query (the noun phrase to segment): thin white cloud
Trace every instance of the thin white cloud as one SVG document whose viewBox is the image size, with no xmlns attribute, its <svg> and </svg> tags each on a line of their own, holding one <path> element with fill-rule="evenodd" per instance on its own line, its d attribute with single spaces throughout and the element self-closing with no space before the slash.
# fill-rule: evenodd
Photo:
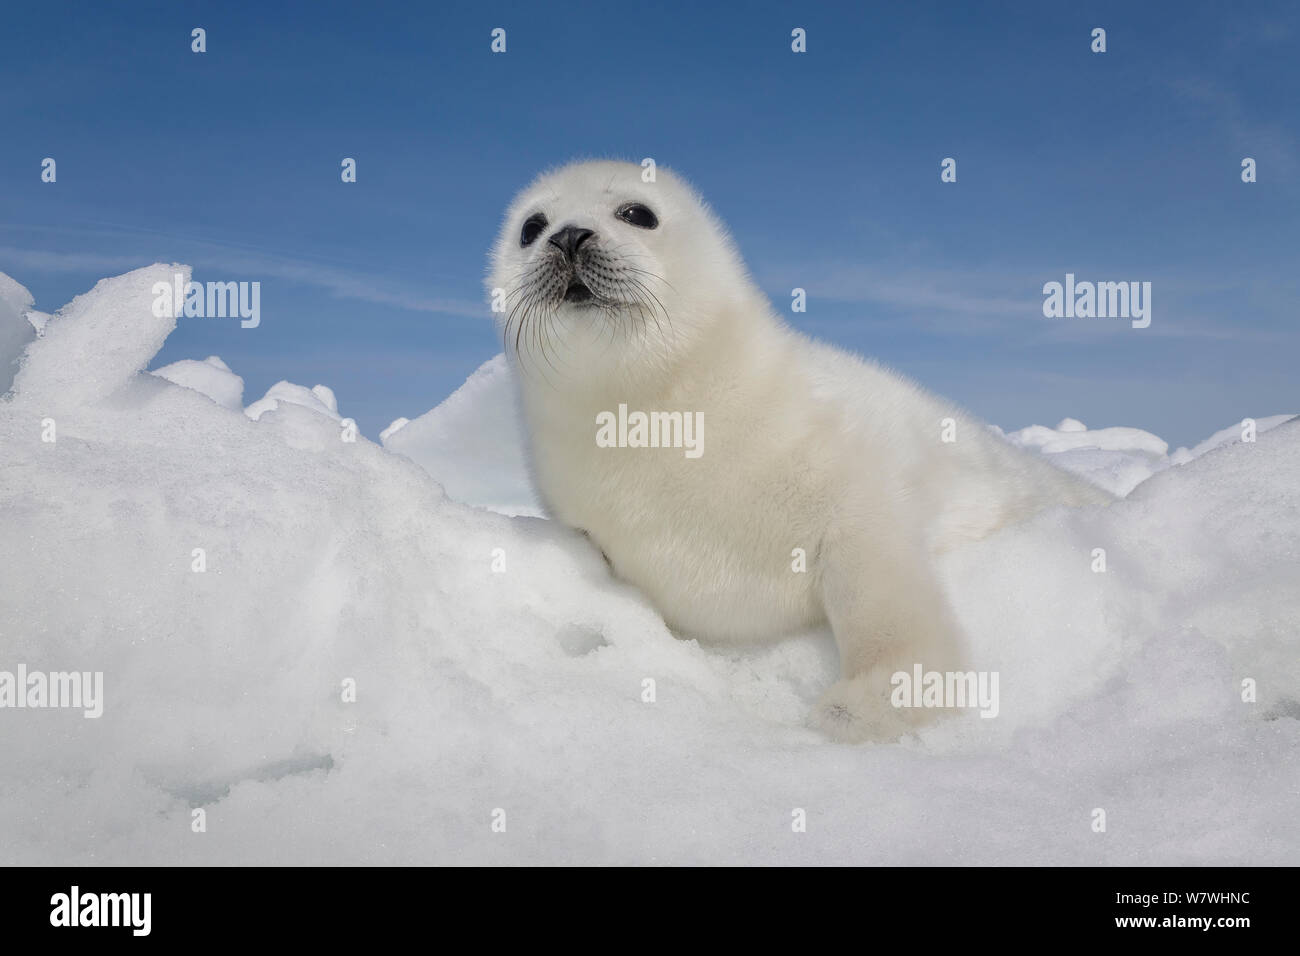
<svg viewBox="0 0 1300 956">
<path fill-rule="evenodd" d="M 201 271 L 221 270 L 220 279 L 228 280 L 248 275 L 269 276 L 322 289 L 336 297 L 406 310 L 464 318 L 480 319 L 486 315 L 486 306 L 481 302 L 435 296 L 390 278 L 356 273 L 330 265 L 264 253 L 243 251 L 238 248 L 200 240 L 178 239 L 175 259 L 201 263 Z M 19 273 L 13 277 L 21 281 L 23 271 L 50 273 L 95 272 L 105 274 L 128 271 L 157 261 L 156 257 L 76 251 L 62 252 L 5 245 L 0 247 L 0 268 Z"/>
<path fill-rule="evenodd" d="M 862 308 L 853 322 L 896 323 L 901 314 L 911 327 L 923 332 L 974 337 L 1014 334 L 1054 340 L 1094 340 L 1098 335 L 1131 330 L 1123 319 L 1049 319 L 1042 315 L 1043 283 L 1063 280 L 1067 270 L 1081 279 L 1139 279 L 1152 282 L 1155 311 L 1151 327 L 1132 333 L 1168 338 L 1294 343 L 1300 335 L 1292 318 L 1300 298 L 1294 283 L 1279 283 L 1276 276 L 1204 276 L 1190 281 L 1183 275 L 1154 274 L 1137 277 L 1115 274 L 1113 270 L 1084 263 L 1054 272 L 1043 269 L 1016 271 L 925 269 L 837 263 L 830 266 L 813 266 L 782 270 L 783 277 L 801 275 L 799 285 L 807 290 L 810 311 L 801 317 L 801 324 L 840 326 L 845 322 L 842 311 L 829 319 L 815 313 L 818 300 Z M 778 282 L 769 276 L 764 283 L 778 309 L 782 308 Z M 1215 302 L 1235 303 L 1220 312 Z"/>
</svg>

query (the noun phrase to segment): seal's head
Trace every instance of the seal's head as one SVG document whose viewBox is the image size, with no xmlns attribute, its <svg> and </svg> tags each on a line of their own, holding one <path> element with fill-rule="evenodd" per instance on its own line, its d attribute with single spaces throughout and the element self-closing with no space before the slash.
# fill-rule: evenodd
<svg viewBox="0 0 1300 956">
<path fill-rule="evenodd" d="M 525 372 L 539 368 L 552 380 L 556 372 L 568 379 L 616 379 L 671 367 L 722 315 L 752 288 L 725 232 L 705 205 L 685 183 L 663 168 L 656 169 L 650 182 L 641 165 L 611 161 L 578 162 L 542 175 L 513 201 L 493 251 L 487 283 L 507 351 Z"/>
</svg>

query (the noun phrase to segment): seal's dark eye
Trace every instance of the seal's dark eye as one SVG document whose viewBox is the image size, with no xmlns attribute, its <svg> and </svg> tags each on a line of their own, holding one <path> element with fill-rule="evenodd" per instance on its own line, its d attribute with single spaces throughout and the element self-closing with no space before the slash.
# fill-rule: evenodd
<svg viewBox="0 0 1300 956">
<path fill-rule="evenodd" d="M 533 243 L 547 226 L 547 219 L 543 214 L 538 213 L 529 217 L 523 225 L 521 233 L 521 246 L 527 246 Z"/>
<path fill-rule="evenodd" d="M 620 207 L 616 212 L 616 216 L 627 223 L 641 228 L 650 229 L 657 228 L 658 220 L 654 213 L 645 205 L 638 203 L 629 203 Z"/>
</svg>

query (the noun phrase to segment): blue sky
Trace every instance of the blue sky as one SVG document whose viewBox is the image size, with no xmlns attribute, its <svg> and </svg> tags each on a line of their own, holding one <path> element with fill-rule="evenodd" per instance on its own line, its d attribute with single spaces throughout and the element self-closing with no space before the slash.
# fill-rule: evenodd
<svg viewBox="0 0 1300 956">
<path fill-rule="evenodd" d="M 158 260 L 191 263 L 197 280 L 261 281 L 262 325 L 252 330 L 222 319 L 182 319 L 155 364 L 218 353 L 246 380 L 246 403 L 278 380 L 329 385 L 371 438 L 393 418 L 426 412 L 499 348 L 482 288 L 486 253 L 509 198 L 541 169 L 579 156 L 652 157 L 691 179 L 731 228 L 754 276 L 787 318 L 811 334 L 879 358 L 1007 429 L 1074 416 L 1091 425 L 1138 425 L 1185 445 L 1243 417 L 1300 411 L 1300 50 L 1300 13 L 1294 3 L 1090 3 L 402 4 L 133 3 L 28 5 L 9 12 L 0 43 L 0 265 L 53 310 L 103 277 Z M 1152 326 L 1140 331 L 1117 319 L 1044 319 L 1042 286 L 1070 272 L 1082 279 L 1152 282 Z M 807 289 L 808 312 L 790 314 L 790 289 Z M 489 52 L 491 28 L 507 29 L 507 54 Z M 358 183 L 340 182 L 342 157 L 357 158 Z M 807 29 L 808 53 L 790 52 L 790 30 Z M 58 160 L 58 182 L 39 182 L 43 157 Z M 206 28 L 208 53 L 190 52 L 190 30 Z M 958 182 L 940 183 L 942 158 L 957 159 Z M 1256 158 L 1259 182 L 1241 183 L 1240 161 Z M 1107 29 L 1107 53 L 1090 52 L 1090 31 Z"/>
</svg>

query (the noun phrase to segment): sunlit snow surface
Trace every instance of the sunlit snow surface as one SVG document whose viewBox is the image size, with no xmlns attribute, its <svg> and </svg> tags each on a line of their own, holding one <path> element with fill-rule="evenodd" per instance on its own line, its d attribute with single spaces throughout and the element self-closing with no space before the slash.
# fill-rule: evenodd
<svg viewBox="0 0 1300 956">
<path fill-rule="evenodd" d="M 0 404 L 0 669 L 103 671 L 106 702 L 99 720 L 69 710 L 0 709 L 0 861 L 8 863 L 1252 863 L 1300 863 L 1300 422 L 1259 417 L 1257 441 L 1243 443 L 1236 424 L 1194 449 L 1174 451 L 1140 429 L 1027 428 L 1007 436 L 1128 497 L 1103 510 L 1049 513 L 947 558 L 943 572 L 979 669 L 1000 672 L 1000 716 L 954 716 L 899 744 L 834 745 L 802 725 L 812 700 L 836 676 L 833 643 L 818 632 L 738 654 L 675 639 L 636 591 L 611 579 L 599 554 L 580 536 L 543 519 L 500 514 L 538 511 L 527 482 L 505 366 L 495 358 L 438 408 L 386 433 L 385 443 L 345 442 L 334 393 L 282 383 L 243 410 L 239 377 L 212 358 L 145 371 L 176 320 L 153 315 L 151 287 L 182 267 L 159 265 L 104 282 L 48 318 L 17 283 L 0 276 L 0 364 L 22 354 L 11 395 Z M 807 833 L 792 832 L 794 809 L 807 811 Z M 1257 703 L 1242 702 L 1244 679 L 1257 682 Z M 194 807 L 206 810 L 206 832 L 193 832 Z M 1092 830 L 1095 809 L 1106 811 L 1106 832 Z M 346 680 L 357 685 L 356 703 L 341 700 Z M 1107 571 L 1094 573 L 1096 548 L 1105 549 Z M 505 810 L 506 832 L 492 831 L 495 810 Z M 644 681 L 655 681 L 655 703 L 643 702 Z"/>
</svg>

